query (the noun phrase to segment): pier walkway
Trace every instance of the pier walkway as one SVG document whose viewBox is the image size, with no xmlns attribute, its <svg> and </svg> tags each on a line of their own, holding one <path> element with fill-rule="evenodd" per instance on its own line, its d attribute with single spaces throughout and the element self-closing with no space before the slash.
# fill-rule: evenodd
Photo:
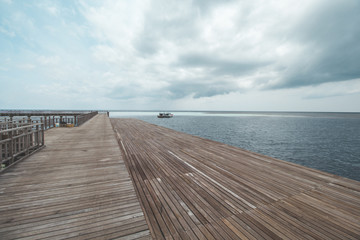
<svg viewBox="0 0 360 240">
<path fill-rule="evenodd" d="M 340 177 L 268 157 L 216 142 L 188 135 L 133 119 L 111 119 L 133 180 L 152 234 L 154 239 L 360 239 L 360 183 Z"/>
<path fill-rule="evenodd" d="M 128 172 L 125 166 L 109 118 L 104 114 L 96 116 L 78 128 L 54 128 L 46 131 L 45 136 L 46 148 L 4 172 L 0 176 L 0 239 L 140 239 L 151 239 L 150 233 Z"/>
</svg>

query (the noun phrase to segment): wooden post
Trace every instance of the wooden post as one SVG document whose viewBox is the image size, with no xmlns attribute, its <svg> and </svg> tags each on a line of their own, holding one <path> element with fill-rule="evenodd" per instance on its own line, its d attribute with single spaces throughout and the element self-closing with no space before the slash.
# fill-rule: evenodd
<svg viewBox="0 0 360 240">
<path fill-rule="evenodd" d="M 36 125 L 36 130 L 35 141 L 35 145 L 38 146 L 39 144 L 39 125 Z M 38 124 L 38 121 L 37 122 Z"/>
<path fill-rule="evenodd" d="M 26 155 L 29 155 L 30 141 L 30 135 L 31 127 L 28 127 L 24 130 L 26 131 L 25 140 Z"/>
<path fill-rule="evenodd" d="M 0 169 L 2 168 L 1 165 L 2 167 L 1 163 L 2 165 L 2 156 L 3 152 L 2 145 L 4 144 L 0 143 Z M 2 138 L 2 134 L 0 131 L 0 141 L 1 143 Z"/>
<path fill-rule="evenodd" d="M 75 115 L 74 118 L 74 126 L 77 126 L 77 115 Z"/>
<path fill-rule="evenodd" d="M 44 135 L 45 127 L 43 123 L 41 126 L 42 131 L 41 129 L 42 133 L 42 146 L 44 146 L 45 140 Z"/>
<path fill-rule="evenodd" d="M 47 118 L 48 117 L 44 116 L 44 128 L 47 129 Z"/>
<path fill-rule="evenodd" d="M 8 148 L 9 148 L 8 144 L 9 146 L 8 142 L 9 141 L 5 142 L 4 147 L 4 157 L 5 155 L 4 159 L 7 159 L 8 157 Z M 6 139 L 8 139 L 8 135 L 7 133 Z"/>
<path fill-rule="evenodd" d="M 29 147 L 33 145 L 33 134 L 32 133 L 30 134 L 29 137 Z M 28 122 L 30 126 L 32 123 L 31 117 L 29 115 Z M 33 132 L 32 131 L 32 127 L 28 128 L 30 129 L 30 132 Z"/>
<path fill-rule="evenodd" d="M 29 114 L 28 118 L 28 122 L 27 122 L 30 126 L 32 124 L 31 117 Z"/>
<path fill-rule="evenodd" d="M 15 140 L 15 147 L 14 152 L 15 154 L 21 151 L 21 137 L 17 137 Z M 21 129 L 17 129 L 14 134 L 13 136 L 17 136 L 21 135 L 23 130 Z M 18 127 L 20 127 L 25 124 L 25 122 L 21 120 L 19 120 L 17 126 Z"/>
<path fill-rule="evenodd" d="M 19 138 L 15 138 L 17 139 L 14 139 L 14 148 L 13 150 L 15 155 L 20 149 L 20 143 Z M 18 136 L 20 134 L 19 131 L 20 130 L 15 130 L 15 133 L 14 131 L 13 136 Z M 18 126 L 17 124 L 16 129 L 17 127 L 21 127 L 21 125 L 22 121 L 20 119 L 18 122 Z"/>
<path fill-rule="evenodd" d="M 13 130 L 9 131 L 9 140 L 10 138 L 9 145 L 9 153 L 11 157 L 10 164 L 12 164 L 14 160 L 13 147 Z"/>
</svg>

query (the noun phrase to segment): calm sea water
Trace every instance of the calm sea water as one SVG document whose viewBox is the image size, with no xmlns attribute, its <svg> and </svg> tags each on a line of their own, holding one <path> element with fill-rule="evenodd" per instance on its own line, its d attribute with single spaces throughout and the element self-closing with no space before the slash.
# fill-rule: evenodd
<svg viewBox="0 0 360 240">
<path fill-rule="evenodd" d="M 349 178 L 360 181 L 360 114 L 352 113 L 347 114 L 342 113 L 235 113 L 175 112 L 174 118 L 168 119 L 158 119 L 155 112 L 111 112 L 111 117 L 128 117 L 140 119 L 148 122 L 190 134 L 224 143 L 273 157 Z"/>
</svg>

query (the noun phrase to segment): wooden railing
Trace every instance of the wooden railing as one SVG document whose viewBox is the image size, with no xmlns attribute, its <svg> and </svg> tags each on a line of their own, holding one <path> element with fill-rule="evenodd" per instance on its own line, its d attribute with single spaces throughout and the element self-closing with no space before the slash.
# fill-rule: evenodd
<svg viewBox="0 0 360 240">
<path fill-rule="evenodd" d="M 44 123 L 44 130 L 49 129 L 58 126 L 65 126 L 70 127 L 68 126 L 76 127 L 81 125 L 99 113 L 97 111 L 87 112 L 54 112 L 56 111 L 51 112 L 47 112 L 35 111 L 31 112 L 19 111 L 0 111 L 0 129 L 5 129 L 10 126 L 8 123 L 15 123 L 18 127 L 22 124 L 26 124 L 35 123 L 39 122 Z M 6 121 L 2 123 L 1 121 Z"/>
<path fill-rule="evenodd" d="M 0 133 L 0 161 L 1 165 L 0 170 L 1 171 L 9 167 L 38 150 L 45 146 L 44 135 L 44 123 L 34 123 L 32 124 L 16 122 L 6 122 L 0 124 L 1 128 Z"/>
<path fill-rule="evenodd" d="M 0 116 L 9 116 L 9 118 L 5 117 L 0 121 L 0 172 L 37 151 L 45 146 L 44 131 L 57 126 L 80 126 L 99 113 L 95 111 L 83 114 L 85 113 L 43 113 L 37 112 L 36 114 L 32 113 L 16 113 L 12 112 L 7 114 L 3 112 Z M 32 119 L 31 116 L 36 117 L 36 120 Z M 21 118 L 21 116 L 27 116 L 27 118 Z M 16 116 L 15 120 L 12 119 Z"/>
<path fill-rule="evenodd" d="M 78 116 L 77 121 L 77 126 L 80 126 L 81 125 L 99 113 L 96 111 L 93 112 L 91 112 L 87 114 L 85 114 Z"/>
</svg>

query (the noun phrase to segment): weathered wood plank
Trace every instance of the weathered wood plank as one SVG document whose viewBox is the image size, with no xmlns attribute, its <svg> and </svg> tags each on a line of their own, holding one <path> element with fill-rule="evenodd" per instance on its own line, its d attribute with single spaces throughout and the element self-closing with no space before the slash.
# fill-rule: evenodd
<svg viewBox="0 0 360 240">
<path fill-rule="evenodd" d="M 58 128 L 48 130 L 45 134 L 48 147 L 39 152 L 0 175 L 0 239 L 60 239 L 72 237 L 76 239 L 112 239 L 116 238 L 131 239 L 142 238 L 147 239 L 151 238 L 149 230 L 132 182 L 124 162 L 109 119 L 105 114 L 96 116 L 78 128 Z"/>
<path fill-rule="evenodd" d="M 171 238 L 194 239 L 360 239 L 360 183 L 355 181 L 258 154 L 224 144 L 178 132 L 134 119 L 111 119 L 124 155 L 124 159 L 133 180 L 152 234 L 155 239 Z"/>
</svg>

